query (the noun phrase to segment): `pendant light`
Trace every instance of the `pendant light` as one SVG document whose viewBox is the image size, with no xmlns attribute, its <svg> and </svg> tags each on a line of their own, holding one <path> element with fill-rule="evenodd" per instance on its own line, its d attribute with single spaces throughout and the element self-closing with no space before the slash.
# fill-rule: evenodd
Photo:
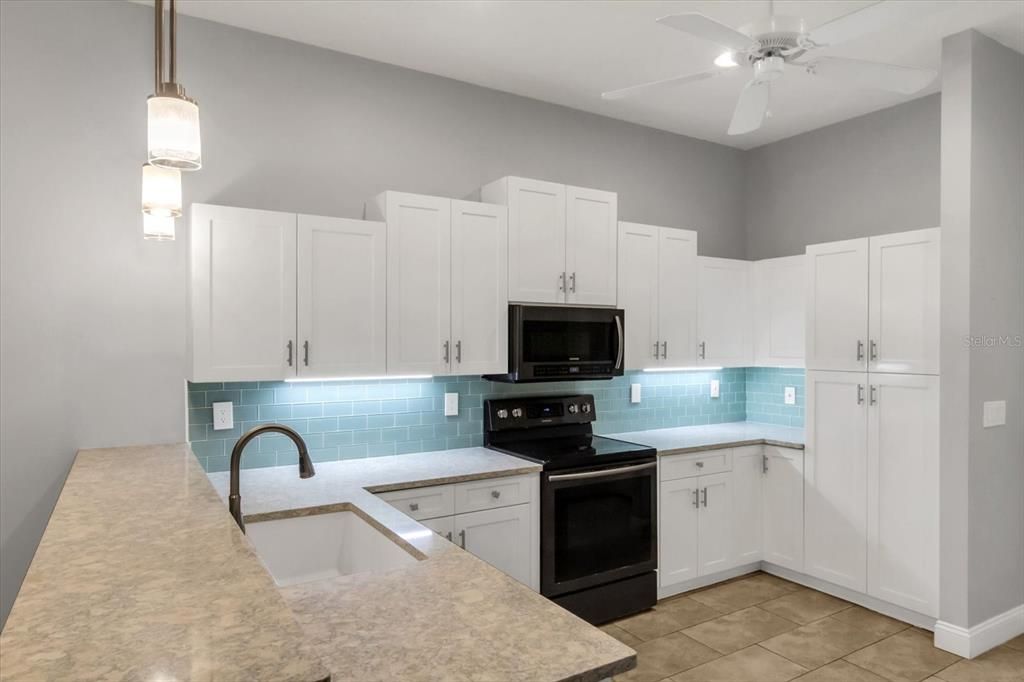
<svg viewBox="0 0 1024 682">
<path fill-rule="evenodd" d="M 176 82 L 176 15 L 175 0 L 169 0 L 169 21 L 167 65 L 168 79 L 164 80 L 164 60 L 163 0 L 155 0 L 155 33 L 154 94 L 147 99 L 148 121 L 148 160 L 152 165 L 186 171 L 198 170 L 202 166 L 199 115 L 199 109 L 195 100 L 187 97 L 183 86 Z"/>
<path fill-rule="evenodd" d="M 157 216 L 149 214 L 143 214 L 143 225 L 144 239 L 158 241 L 173 241 L 175 238 L 175 218 L 168 216 Z"/>
<path fill-rule="evenodd" d="M 142 210 L 145 215 L 166 218 L 175 218 L 181 215 L 182 209 L 181 176 L 179 169 L 165 168 L 147 163 L 142 167 Z"/>
</svg>

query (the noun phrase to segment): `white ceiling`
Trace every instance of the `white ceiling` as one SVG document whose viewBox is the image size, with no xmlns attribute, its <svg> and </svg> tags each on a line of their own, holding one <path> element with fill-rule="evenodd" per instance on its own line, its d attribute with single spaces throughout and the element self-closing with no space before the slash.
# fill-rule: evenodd
<svg viewBox="0 0 1024 682">
<path fill-rule="evenodd" d="M 693 1 L 531 0 L 447 0 L 335 1 L 313 0 L 178 0 L 179 11 L 186 14 L 566 106 L 648 126 L 747 149 L 896 104 L 914 98 L 886 92 L 845 90 L 794 69 L 773 85 L 772 116 L 759 131 L 735 137 L 725 134 L 737 97 L 750 72 L 736 68 L 724 76 L 622 101 L 603 102 L 601 91 L 708 69 L 720 49 L 654 22 L 659 16 L 695 10 L 737 28 L 769 13 L 768 0 Z M 1024 53 L 1024 0 L 908 0 L 931 8 L 920 21 L 892 27 L 820 53 L 939 69 L 941 38 L 972 27 Z M 775 14 L 802 16 L 811 27 L 873 3 L 860 0 L 778 0 Z M 939 90 L 939 80 L 915 97 Z"/>
</svg>

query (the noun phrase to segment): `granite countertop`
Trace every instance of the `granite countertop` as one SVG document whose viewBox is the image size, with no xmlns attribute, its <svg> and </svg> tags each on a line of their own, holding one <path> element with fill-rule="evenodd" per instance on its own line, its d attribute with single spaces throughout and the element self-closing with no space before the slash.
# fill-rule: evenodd
<svg viewBox="0 0 1024 682">
<path fill-rule="evenodd" d="M 804 449 L 805 437 L 803 428 L 787 427 L 750 422 L 733 422 L 710 425 L 670 428 L 610 434 L 608 436 L 652 447 L 658 450 L 659 455 L 667 455 L 749 445 L 765 444 L 798 449 Z"/>
<path fill-rule="evenodd" d="M 469 681 L 601 680 L 636 666 L 634 651 L 434 533 L 375 496 L 373 492 L 535 472 L 541 467 L 511 456 L 478 448 L 316 464 L 317 476 L 302 481 L 294 466 L 242 470 L 242 506 L 247 522 L 345 509 L 355 511 L 406 547 L 420 560 L 409 566 L 379 573 L 366 573 L 278 588 L 226 511 L 227 473 L 206 476 L 186 444 L 80 451 L 2 635 L 0 677 L 7 679 L 60 679 L 321 680 L 438 680 Z"/>
</svg>

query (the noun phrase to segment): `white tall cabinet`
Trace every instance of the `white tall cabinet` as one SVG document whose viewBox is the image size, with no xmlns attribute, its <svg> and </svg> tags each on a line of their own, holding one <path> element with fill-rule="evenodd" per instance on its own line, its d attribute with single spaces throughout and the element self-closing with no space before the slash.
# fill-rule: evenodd
<svg viewBox="0 0 1024 682">
<path fill-rule="evenodd" d="M 698 337 L 697 364 L 705 366 L 746 366 L 751 364 L 753 357 L 751 338 L 753 325 L 750 313 L 750 261 L 707 257 L 697 258 L 698 275 L 697 330 Z"/>
<path fill-rule="evenodd" d="M 508 296 L 510 301 L 540 303 L 571 303 L 581 305 L 616 305 L 617 193 L 576 187 L 538 180 L 509 176 L 488 184 L 481 189 L 482 201 L 508 206 Z"/>
<path fill-rule="evenodd" d="M 626 334 L 626 369 L 636 369 L 693 365 L 695 359 L 695 333 L 697 232 L 625 222 L 619 222 L 618 250 L 618 305 L 624 309 L 627 317 Z"/>
</svg>

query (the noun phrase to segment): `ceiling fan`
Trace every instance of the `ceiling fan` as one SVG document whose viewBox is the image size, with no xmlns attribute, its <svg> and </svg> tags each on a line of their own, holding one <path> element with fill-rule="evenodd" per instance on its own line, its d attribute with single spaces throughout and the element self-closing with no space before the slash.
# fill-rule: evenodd
<svg viewBox="0 0 1024 682">
<path fill-rule="evenodd" d="M 735 29 L 699 13 L 682 13 L 657 19 L 659 23 L 718 45 L 726 51 L 713 61 L 718 68 L 606 92 L 601 95 L 604 100 L 617 100 L 660 88 L 713 78 L 732 67 L 745 66 L 752 69 L 753 77 L 741 92 L 728 129 L 728 135 L 740 135 L 759 129 L 769 112 L 770 84 L 793 67 L 801 68 L 809 74 L 841 82 L 852 87 L 879 89 L 910 95 L 926 87 L 937 75 L 936 70 L 915 68 L 851 59 L 812 55 L 815 50 L 836 45 L 919 15 L 930 3 L 884 0 L 809 30 L 800 17 L 774 16 L 774 1 L 769 1 L 769 17 Z M 797 61 L 810 55 L 810 59 Z"/>
</svg>

